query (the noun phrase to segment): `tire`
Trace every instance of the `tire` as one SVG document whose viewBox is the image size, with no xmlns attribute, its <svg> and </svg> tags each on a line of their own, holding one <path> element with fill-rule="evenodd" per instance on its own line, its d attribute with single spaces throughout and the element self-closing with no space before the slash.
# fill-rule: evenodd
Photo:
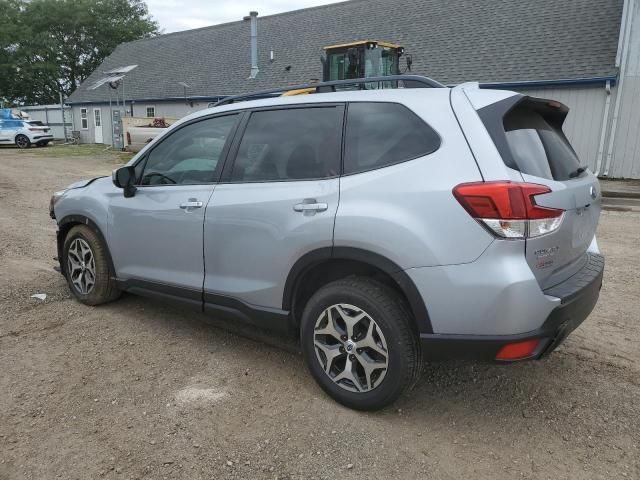
<svg viewBox="0 0 640 480">
<path fill-rule="evenodd" d="M 312 375 L 323 390 L 338 402 L 350 408 L 360 410 L 375 410 L 390 405 L 407 389 L 414 386 L 419 376 L 422 363 L 418 339 L 411 327 L 411 315 L 402 298 L 390 288 L 372 279 L 365 277 L 350 277 L 325 285 L 311 297 L 304 309 L 301 325 L 301 342 L 304 359 Z M 368 377 L 363 366 L 367 361 L 368 365 L 378 364 L 381 368 L 370 371 Z M 352 324 L 352 337 L 348 339 L 345 318 Z M 337 320 L 334 328 L 329 325 L 327 311 Z M 348 360 L 355 369 L 350 369 L 356 375 L 348 375 Z M 324 334 L 331 331 L 343 334 L 337 339 L 334 333 Z M 329 365 L 327 359 L 335 355 Z M 369 347 L 372 339 L 375 348 Z"/>
<path fill-rule="evenodd" d="M 29 138 L 25 135 L 24 134 L 20 134 L 16 136 L 15 141 L 16 146 L 21 149 L 25 149 L 30 147 L 31 146 L 31 142 Z"/>
<path fill-rule="evenodd" d="M 82 303 L 94 306 L 110 302 L 118 298 L 121 292 L 117 289 L 114 273 L 111 268 L 107 248 L 97 233 L 86 225 L 78 225 L 71 228 L 65 239 L 63 247 L 63 263 L 65 270 L 65 276 L 70 289 L 74 296 Z"/>
</svg>

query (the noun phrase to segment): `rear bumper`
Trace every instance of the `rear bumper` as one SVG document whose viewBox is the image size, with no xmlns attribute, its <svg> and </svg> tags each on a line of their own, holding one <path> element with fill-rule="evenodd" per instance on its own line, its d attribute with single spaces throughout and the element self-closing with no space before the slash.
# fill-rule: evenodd
<svg viewBox="0 0 640 480">
<path fill-rule="evenodd" d="M 602 284 L 604 268 L 604 257 L 589 252 L 589 259 L 585 267 L 564 282 L 544 291 L 544 295 L 559 298 L 561 302 L 550 314 L 540 328 L 534 331 L 520 334 L 501 336 L 421 334 L 420 338 L 422 346 L 423 356 L 426 360 L 462 359 L 472 359 L 493 361 L 501 348 L 508 344 L 527 340 L 540 339 L 540 343 L 534 354 L 520 360 L 541 358 L 553 351 L 589 316 L 597 302 Z"/>
</svg>

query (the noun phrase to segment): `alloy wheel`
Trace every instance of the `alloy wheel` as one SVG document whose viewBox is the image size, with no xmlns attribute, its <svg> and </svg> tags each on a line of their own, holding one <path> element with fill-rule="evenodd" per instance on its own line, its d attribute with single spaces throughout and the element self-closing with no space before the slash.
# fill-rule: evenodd
<svg viewBox="0 0 640 480">
<path fill-rule="evenodd" d="M 68 250 L 67 257 L 67 267 L 71 281 L 75 289 L 80 293 L 85 295 L 90 293 L 94 286 L 96 281 L 95 266 L 95 261 L 93 253 L 87 242 L 81 238 L 75 238 L 72 242 Z"/>
<path fill-rule="evenodd" d="M 345 390 L 358 393 L 371 391 L 381 384 L 387 372 L 389 360 L 386 340 L 380 327 L 371 316 L 361 309 L 355 306 L 347 304 L 337 304 L 331 306 L 323 311 L 316 322 L 314 330 L 314 347 L 317 359 L 325 373 L 332 381 Z"/>
<path fill-rule="evenodd" d="M 26 136 L 22 135 L 19 135 L 16 139 L 16 144 L 19 148 L 23 149 L 28 147 L 29 145 L 29 140 Z"/>
</svg>

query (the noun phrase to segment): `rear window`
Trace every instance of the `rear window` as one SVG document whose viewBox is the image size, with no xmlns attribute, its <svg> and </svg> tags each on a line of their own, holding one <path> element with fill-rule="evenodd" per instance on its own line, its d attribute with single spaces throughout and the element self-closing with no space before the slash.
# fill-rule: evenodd
<svg viewBox="0 0 640 480">
<path fill-rule="evenodd" d="M 514 165 L 508 165 L 526 174 L 543 178 L 564 181 L 573 177 L 580 166 L 580 161 L 564 134 L 561 128 L 564 117 L 560 118 L 551 111 L 547 112 L 545 108 L 535 109 L 525 104 L 517 106 L 505 115 L 503 122 L 508 146 L 512 156 Z"/>
</svg>

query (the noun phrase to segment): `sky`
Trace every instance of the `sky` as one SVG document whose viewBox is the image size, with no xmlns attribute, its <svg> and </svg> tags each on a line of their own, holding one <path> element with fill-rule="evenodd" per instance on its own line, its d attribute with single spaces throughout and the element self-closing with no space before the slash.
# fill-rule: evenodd
<svg viewBox="0 0 640 480">
<path fill-rule="evenodd" d="M 146 0 L 150 15 L 158 22 L 163 33 L 167 33 L 203 27 L 226 22 L 242 20 L 252 10 L 258 11 L 260 16 L 267 15 L 314 6 L 338 2 L 343 0 L 181 0 Z"/>
</svg>

